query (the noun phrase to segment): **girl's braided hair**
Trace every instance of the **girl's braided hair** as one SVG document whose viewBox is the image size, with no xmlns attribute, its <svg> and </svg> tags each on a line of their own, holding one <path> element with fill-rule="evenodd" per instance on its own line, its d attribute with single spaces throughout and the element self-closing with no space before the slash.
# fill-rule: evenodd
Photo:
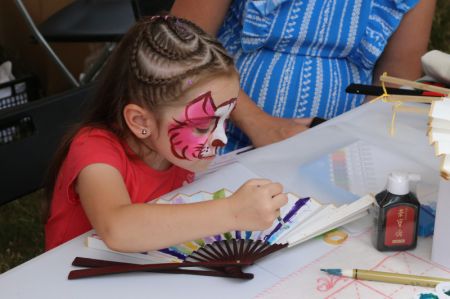
<svg viewBox="0 0 450 299">
<path fill-rule="evenodd" d="M 145 97 L 150 105 L 158 106 L 161 102 L 175 99 L 192 84 L 210 75 L 229 72 L 234 69 L 232 59 L 218 41 L 207 34 L 195 24 L 187 20 L 167 15 L 149 17 L 144 19 L 136 25 L 137 35 L 133 43 L 130 58 L 130 67 L 135 77 L 143 87 L 133 89 L 145 91 Z"/>
<path fill-rule="evenodd" d="M 127 129 L 122 114 L 124 107 L 129 103 L 135 103 L 153 111 L 164 105 L 177 101 L 183 93 L 196 83 L 215 75 L 236 73 L 232 59 L 220 43 L 193 23 L 187 20 L 169 15 L 162 15 L 143 18 L 132 27 L 116 48 L 104 72 L 89 121 L 110 127 L 114 125 L 116 134 L 122 138 Z"/>
</svg>

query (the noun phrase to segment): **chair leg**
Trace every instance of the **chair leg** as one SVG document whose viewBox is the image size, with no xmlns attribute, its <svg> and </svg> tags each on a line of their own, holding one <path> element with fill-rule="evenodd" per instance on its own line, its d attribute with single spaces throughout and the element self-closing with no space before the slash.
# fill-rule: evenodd
<svg viewBox="0 0 450 299">
<path fill-rule="evenodd" d="M 86 72 L 80 77 L 80 83 L 83 85 L 88 83 L 91 82 L 96 79 L 96 78 L 103 68 L 116 45 L 116 43 L 107 42 L 101 52 L 95 60 L 88 68 Z"/>
<path fill-rule="evenodd" d="M 38 29 L 35 24 L 22 1 L 23 0 L 15 0 L 16 5 L 21 13 L 32 32 L 37 41 L 44 47 L 49 54 L 51 59 L 53 60 L 69 81 L 74 87 L 80 86 L 80 84 L 66 67 L 53 50 L 42 35 Z"/>
</svg>

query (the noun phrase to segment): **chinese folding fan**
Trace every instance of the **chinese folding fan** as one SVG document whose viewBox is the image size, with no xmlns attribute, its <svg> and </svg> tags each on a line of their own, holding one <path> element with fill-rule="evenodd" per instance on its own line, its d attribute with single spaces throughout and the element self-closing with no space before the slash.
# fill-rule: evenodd
<svg viewBox="0 0 450 299">
<path fill-rule="evenodd" d="M 281 208 L 282 222 L 275 221 L 271 227 L 264 231 L 235 231 L 200 239 L 155 251 L 141 253 L 123 254 L 148 259 L 152 264 L 143 265 L 123 264 L 113 262 L 84 259 L 83 261 L 75 259 L 74 265 L 95 268 L 72 271 L 69 277 L 71 279 L 116 273 L 142 271 L 204 275 L 222 276 L 249 279 L 254 276 L 249 273 L 243 273 L 242 268 L 249 265 L 266 256 L 285 247 L 291 247 L 367 214 L 367 210 L 374 200 L 369 194 L 350 204 L 337 207 L 333 205 L 324 205 L 312 198 L 301 198 L 289 193 L 288 198 L 288 204 Z M 157 204 L 184 204 L 226 197 L 230 195 L 229 191 L 222 189 L 214 193 L 200 192 L 191 195 L 179 194 L 168 200 L 159 200 Z M 88 247 L 109 250 L 97 235 L 89 236 L 87 241 Z M 203 271 L 188 269 L 181 269 L 186 267 L 190 268 L 195 267 L 207 268 L 210 270 Z"/>
</svg>

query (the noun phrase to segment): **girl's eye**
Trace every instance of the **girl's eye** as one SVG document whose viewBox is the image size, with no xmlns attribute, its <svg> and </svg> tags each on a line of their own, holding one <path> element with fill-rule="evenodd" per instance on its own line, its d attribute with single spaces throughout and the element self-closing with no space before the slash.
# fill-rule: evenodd
<svg viewBox="0 0 450 299">
<path fill-rule="evenodd" d="M 195 133 L 200 134 L 205 134 L 209 132 L 209 127 L 205 128 L 194 128 Z"/>
<path fill-rule="evenodd" d="M 198 134 L 199 135 L 203 135 L 210 132 L 214 126 L 215 124 L 215 118 L 208 118 L 210 119 L 199 121 L 195 121 L 191 122 L 191 127 L 193 127 L 194 133 Z"/>
</svg>

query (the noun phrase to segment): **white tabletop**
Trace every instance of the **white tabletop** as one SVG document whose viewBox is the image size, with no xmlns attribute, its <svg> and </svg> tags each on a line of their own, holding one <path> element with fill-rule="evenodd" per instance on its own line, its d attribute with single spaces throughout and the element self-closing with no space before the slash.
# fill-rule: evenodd
<svg viewBox="0 0 450 299">
<path fill-rule="evenodd" d="M 417 250 L 401 253 L 395 252 L 381 253 L 372 248 L 366 228 L 371 228 L 367 218 L 355 223 L 355 227 L 363 228 L 364 232 L 352 235 L 345 245 L 333 247 L 324 246 L 322 241 L 315 239 L 295 247 L 277 252 L 245 270 L 255 275 L 254 280 L 244 281 L 225 278 L 153 273 L 131 273 L 75 280 L 67 280 L 68 273 L 75 268 L 70 264 L 76 256 L 142 263 L 145 261 L 84 247 L 85 234 L 0 275 L 0 298 L 212 298 L 326 298 L 351 298 L 355 294 L 362 298 L 409 298 L 420 289 L 408 286 L 388 286 L 382 283 L 368 283 L 356 284 L 350 280 L 334 280 L 320 272 L 320 267 L 335 266 L 359 266 L 372 269 L 397 270 L 401 271 L 413 268 L 416 274 L 450 275 L 450 271 L 430 262 L 431 240 L 419 238 Z M 389 104 L 376 103 L 363 106 L 285 141 L 242 154 L 239 158 L 241 164 L 252 169 L 259 175 L 280 181 L 293 191 L 300 193 L 308 192 L 308 186 L 297 185 L 290 166 L 306 162 L 334 146 L 352 139 L 363 140 L 406 158 L 414 167 L 410 171 L 420 172 L 428 186 L 436 186 L 439 176 L 437 171 L 439 164 L 434 155 L 432 147 L 428 145 L 426 136 L 427 116 L 400 113 L 396 120 L 396 135 L 392 138 L 388 133 L 391 115 Z M 384 168 L 385 173 L 393 169 Z M 333 259 L 338 261 L 332 266 Z"/>
</svg>

